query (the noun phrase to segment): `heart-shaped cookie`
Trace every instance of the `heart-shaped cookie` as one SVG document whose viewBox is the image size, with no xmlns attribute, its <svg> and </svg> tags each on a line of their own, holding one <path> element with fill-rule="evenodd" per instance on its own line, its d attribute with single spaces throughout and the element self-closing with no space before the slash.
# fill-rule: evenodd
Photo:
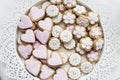
<svg viewBox="0 0 120 80">
<path fill-rule="evenodd" d="M 30 16 L 32 20 L 33 21 L 37 21 L 41 19 L 43 19 L 43 18 L 45 15 L 45 11 L 42 9 L 37 8 L 39 7 L 32 7 L 30 11 Z"/>
<path fill-rule="evenodd" d="M 35 41 L 35 36 L 33 30 L 29 29 L 27 30 L 26 30 L 25 34 L 22 34 L 21 36 L 21 40 L 27 43 L 34 43 Z"/>
<path fill-rule="evenodd" d="M 59 53 L 57 52 L 53 52 L 50 57 L 50 59 L 49 57 L 47 61 L 48 65 L 55 67 L 61 65 L 62 65 L 63 61 L 62 63 L 62 59 Z"/>
<path fill-rule="evenodd" d="M 22 45 L 22 44 L 18 46 L 18 51 L 21 56 L 25 59 L 29 58 L 29 56 L 30 56 L 33 49 L 32 45 L 28 44 L 29 45 Z"/>
<path fill-rule="evenodd" d="M 40 77 L 42 80 L 46 80 L 52 76 L 53 74 L 54 76 L 55 71 L 46 65 L 42 65 L 40 76 Z"/>
<path fill-rule="evenodd" d="M 44 30 L 43 32 L 39 30 L 39 31 L 36 32 L 36 37 L 42 44 L 46 44 L 48 41 L 50 36 L 50 32 L 48 30 Z"/>
<path fill-rule="evenodd" d="M 40 45 L 37 49 L 36 47 L 34 51 L 33 49 L 33 56 L 39 59 L 47 59 L 47 50 L 46 46 L 42 45 Z"/>
<path fill-rule="evenodd" d="M 20 29 L 26 29 L 34 27 L 33 26 L 33 24 L 31 20 L 28 16 L 24 15 L 21 17 L 20 23 L 19 21 L 18 26 Z"/>
<path fill-rule="evenodd" d="M 37 76 L 38 76 L 39 73 L 42 65 L 41 62 L 36 59 L 29 59 L 25 61 L 25 64 L 26 68 L 32 75 Z"/>
<path fill-rule="evenodd" d="M 66 70 L 61 69 L 57 69 L 56 73 L 53 78 L 53 80 L 68 80 L 68 77 L 66 72 L 64 71 Z"/>
<path fill-rule="evenodd" d="M 51 18 L 45 18 L 44 20 L 40 20 L 38 23 L 39 28 L 41 28 L 41 29 L 50 31 L 53 26 L 53 22 Z"/>
</svg>

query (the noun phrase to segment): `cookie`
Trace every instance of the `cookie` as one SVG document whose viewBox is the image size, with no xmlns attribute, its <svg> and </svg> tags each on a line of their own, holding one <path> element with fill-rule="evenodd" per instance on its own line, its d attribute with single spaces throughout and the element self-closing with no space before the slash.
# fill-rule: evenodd
<svg viewBox="0 0 120 80">
<path fill-rule="evenodd" d="M 59 49 L 61 44 L 59 39 L 54 37 L 50 39 L 48 43 L 49 48 L 53 50 L 55 50 Z"/>
<path fill-rule="evenodd" d="M 60 12 L 56 17 L 53 18 L 53 22 L 56 24 L 59 24 L 62 20 L 63 16 Z"/>
<path fill-rule="evenodd" d="M 33 56 L 39 59 L 47 59 L 47 54 L 48 56 L 47 51 L 47 47 L 44 45 L 40 45 L 40 46 L 34 49 L 32 55 L 33 53 Z"/>
<path fill-rule="evenodd" d="M 47 59 L 47 64 L 52 67 L 56 67 L 62 65 L 63 63 L 62 59 L 59 53 L 57 52 L 53 52 L 50 57 L 50 58 Z"/>
<path fill-rule="evenodd" d="M 46 65 L 42 65 L 41 71 L 40 76 L 39 74 L 40 79 L 44 80 L 48 80 L 48 78 L 49 78 L 55 74 L 55 71 L 51 68 Z"/>
<path fill-rule="evenodd" d="M 24 45 L 20 44 L 22 45 L 18 45 L 18 51 L 20 55 L 21 56 L 25 59 L 28 59 L 30 56 L 32 52 L 33 48 L 31 44 Z"/>
<path fill-rule="evenodd" d="M 80 40 L 80 47 L 86 51 L 90 51 L 92 49 L 93 43 L 92 39 L 90 37 L 86 37 L 81 39 Z"/>
<path fill-rule="evenodd" d="M 33 43 L 33 48 L 38 48 L 40 44 L 41 45 L 42 44 L 38 41 L 35 41 L 35 43 Z"/>
<path fill-rule="evenodd" d="M 82 15 L 80 15 L 76 20 L 76 22 L 79 26 L 86 27 L 89 25 L 89 20 L 86 16 Z"/>
<path fill-rule="evenodd" d="M 60 10 L 56 7 L 58 6 L 52 5 L 51 5 L 47 7 L 46 12 L 49 17 L 54 17 L 58 15 L 59 11 Z"/>
<path fill-rule="evenodd" d="M 45 1 L 42 5 L 42 8 L 45 12 L 46 10 L 46 8 L 51 5 L 51 3 L 46 1 L 46 3 Z"/>
<path fill-rule="evenodd" d="M 48 17 L 43 20 L 40 20 L 38 23 L 39 28 L 43 30 L 46 30 L 51 31 L 51 30 L 53 26 L 53 22 L 51 18 Z M 47 23 L 47 24 L 46 25 L 46 23 Z"/>
<path fill-rule="evenodd" d="M 86 74 L 90 73 L 93 69 L 93 65 L 89 62 L 85 62 L 83 63 L 82 63 L 80 67 L 82 72 Z"/>
<path fill-rule="evenodd" d="M 39 60 L 35 59 L 27 59 L 29 60 L 25 60 L 25 66 L 28 72 L 29 72 L 33 75 L 37 77 L 40 72 L 40 70 L 42 66 L 42 64 Z"/>
<path fill-rule="evenodd" d="M 76 5 L 76 6 L 73 10 L 74 13 L 78 16 L 84 14 L 88 13 L 87 12 L 86 8 L 84 6 Z"/>
<path fill-rule="evenodd" d="M 76 53 L 74 53 L 70 55 L 69 59 L 69 63 L 73 66 L 78 66 L 81 62 L 81 56 L 78 54 Z"/>
<path fill-rule="evenodd" d="M 30 17 L 33 22 L 38 21 L 41 19 L 43 19 L 45 15 L 45 11 L 43 9 L 39 9 L 39 8 L 34 6 L 34 8 L 33 6 L 30 10 L 30 14 L 29 12 Z"/>
<path fill-rule="evenodd" d="M 73 80 L 79 79 L 81 75 L 81 73 L 79 69 L 80 68 L 74 67 L 73 67 L 69 69 L 68 72 L 68 76 Z"/>
<path fill-rule="evenodd" d="M 103 35 L 102 28 L 98 26 L 92 26 L 91 30 L 90 30 L 89 34 L 91 38 L 96 39 L 102 37 L 103 37 Z"/>
<path fill-rule="evenodd" d="M 32 28 L 34 26 L 31 20 L 27 15 L 23 15 L 21 18 L 19 23 L 18 24 L 18 28 L 23 30 L 26 29 Z"/>
<path fill-rule="evenodd" d="M 63 0 L 63 2 L 66 6 L 68 8 L 72 8 L 76 6 L 77 4 L 77 0 Z"/>
<path fill-rule="evenodd" d="M 94 51 L 90 51 L 87 55 L 87 59 L 91 62 L 97 62 L 98 61 L 100 56 L 99 57 L 100 52 L 98 51 L 99 52 Z"/>
<path fill-rule="evenodd" d="M 62 0 L 51 0 L 49 1 L 53 4 L 61 4 Z"/>
<path fill-rule="evenodd" d="M 94 49 L 97 50 L 97 51 L 102 49 L 104 44 L 104 42 L 103 38 L 99 38 L 95 40 L 94 43 Z"/>
<path fill-rule="evenodd" d="M 77 53 L 82 54 L 80 55 L 84 55 L 85 54 L 85 50 L 81 49 L 80 44 L 81 43 L 77 43 L 77 45 L 75 49 Z"/>
<path fill-rule="evenodd" d="M 66 24 L 74 24 L 75 22 L 76 17 L 75 14 L 72 13 L 68 11 L 64 13 L 63 18 L 63 22 Z"/>
<path fill-rule="evenodd" d="M 56 73 L 53 77 L 53 80 L 68 80 L 68 77 L 66 71 L 63 69 L 58 69 L 57 68 Z"/>
<path fill-rule="evenodd" d="M 73 31 L 73 36 L 74 34 L 76 38 L 79 39 L 82 37 L 85 37 L 87 34 L 86 28 L 85 27 L 81 27 L 77 25 Z"/>
<path fill-rule="evenodd" d="M 59 54 L 60 54 L 64 65 L 66 62 L 67 64 L 68 58 L 67 54 L 63 53 L 65 52 L 60 52 Z"/>
<path fill-rule="evenodd" d="M 98 13 L 94 12 L 89 12 L 88 14 L 88 18 L 90 22 L 90 24 L 94 24 L 99 22 L 100 21 L 100 17 Z"/>
<path fill-rule="evenodd" d="M 53 37 L 59 37 L 61 32 L 64 30 L 58 25 L 54 25 L 56 26 L 53 26 L 52 31 L 53 32 L 51 32 Z"/>
<path fill-rule="evenodd" d="M 40 31 L 40 30 L 36 32 L 36 36 L 37 40 L 41 42 L 42 44 L 46 44 L 48 41 L 50 37 L 50 32 L 48 30 Z"/>
<path fill-rule="evenodd" d="M 61 4 L 57 5 L 57 6 L 60 12 L 64 12 L 66 9 L 66 8 L 64 4 Z"/>
<path fill-rule="evenodd" d="M 76 26 L 74 25 L 67 25 L 66 30 L 70 30 L 69 31 L 73 32 L 73 30 L 74 30 Z"/>
<path fill-rule="evenodd" d="M 32 29 L 27 29 L 24 35 L 23 33 L 21 36 L 21 40 L 24 42 L 29 43 L 34 43 L 35 41 L 35 35 Z"/>
<path fill-rule="evenodd" d="M 63 42 L 68 42 L 72 40 L 73 36 L 71 32 L 67 30 L 65 30 L 61 32 L 60 35 L 60 40 Z"/>
<path fill-rule="evenodd" d="M 64 47 L 69 50 L 72 49 L 74 49 L 76 45 L 76 43 L 74 39 L 73 38 L 70 42 L 66 43 L 64 43 Z"/>
</svg>

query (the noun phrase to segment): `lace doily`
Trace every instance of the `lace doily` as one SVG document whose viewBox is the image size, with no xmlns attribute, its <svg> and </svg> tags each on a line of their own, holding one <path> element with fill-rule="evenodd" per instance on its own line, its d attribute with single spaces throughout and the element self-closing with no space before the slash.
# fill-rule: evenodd
<svg viewBox="0 0 120 80">
<path fill-rule="evenodd" d="M 17 28 L 17 24 L 20 19 L 20 16 L 24 14 L 31 6 L 40 1 L 41 0 L 17 0 L 16 3 L 17 6 L 15 7 L 14 11 L 1 22 L 0 23 L 0 61 L 4 62 L 7 66 L 6 67 L 6 75 L 11 78 L 17 80 L 39 80 L 39 79 L 34 77 L 26 71 L 26 70 L 21 59 L 18 54 L 16 50 L 16 38 Z M 80 78 L 80 80 L 115 80 L 111 78 L 112 74 L 112 71 L 115 66 L 120 66 L 120 65 L 118 65 L 120 62 L 120 54 L 118 54 L 120 51 L 120 31 L 119 33 L 120 29 L 119 26 L 113 25 L 110 19 L 109 20 L 110 12 L 109 8 L 111 7 L 107 6 L 105 7 L 103 2 L 105 1 L 103 0 L 98 0 L 100 1 L 92 0 L 79 0 L 89 7 L 94 11 L 96 11 L 100 13 L 101 15 L 101 21 L 104 32 L 105 42 L 104 47 L 100 60 L 96 65 L 93 71 L 89 74 L 84 77 Z M 118 80 L 120 79 L 119 76 L 115 79 Z"/>
</svg>

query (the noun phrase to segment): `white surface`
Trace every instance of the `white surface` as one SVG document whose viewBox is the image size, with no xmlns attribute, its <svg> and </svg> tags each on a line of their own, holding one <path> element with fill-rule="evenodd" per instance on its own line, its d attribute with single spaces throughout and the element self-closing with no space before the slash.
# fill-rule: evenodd
<svg viewBox="0 0 120 80">
<path fill-rule="evenodd" d="M 111 12 L 110 13 L 108 17 L 110 22 L 112 22 L 111 25 L 107 25 L 110 26 L 112 25 L 114 27 L 115 26 L 119 26 L 120 28 L 120 7 L 119 9 L 120 5 L 120 0 L 100 0 L 96 0 L 96 3 L 98 1 L 100 5 L 101 4 L 102 4 L 106 5 L 102 7 L 104 8 L 107 7 L 111 7 L 107 10 Z M 16 1 L 18 0 L 0 0 L 1 1 L 0 4 L 0 21 L 1 23 L 2 19 L 9 15 L 11 11 L 12 12 L 13 11 L 15 6 L 17 6 L 19 5 L 16 5 Z M 113 64 L 117 65 L 112 67 L 111 68 L 112 75 L 110 79 L 111 80 L 120 80 L 119 76 L 120 74 L 120 67 L 119 63 L 117 64 L 114 63 L 114 62 L 111 64 Z M 1 62 L 0 65 L 0 75 L 2 78 L 0 79 L 5 80 L 10 80 L 6 77 L 4 77 L 5 75 L 4 71 L 5 65 L 4 66 Z M 120 56 L 120 52 L 119 53 L 115 53 L 115 54 L 119 56 L 116 57 L 111 57 L 111 61 L 115 60 L 117 62 L 115 59 L 120 57 L 117 57 Z M 89 1 L 91 0 L 87 0 Z M 117 50 L 119 51 L 120 51 L 120 50 Z"/>
</svg>

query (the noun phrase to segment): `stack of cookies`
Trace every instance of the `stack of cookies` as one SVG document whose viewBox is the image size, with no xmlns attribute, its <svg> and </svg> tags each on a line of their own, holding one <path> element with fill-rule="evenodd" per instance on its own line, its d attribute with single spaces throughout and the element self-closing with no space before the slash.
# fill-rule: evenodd
<svg viewBox="0 0 120 80">
<path fill-rule="evenodd" d="M 42 80 L 76 80 L 80 79 L 80 77 L 91 72 L 92 72 L 95 63 L 98 62 L 100 57 L 101 51 L 103 47 L 104 41 L 103 30 L 100 23 L 100 17 L 98 13 L 92 11 L 85 6 L 81 4 L 80 4 L 75 0 L 52 0 L 48 1 L 44 1 L 40 6 L 33 6 L 26 14 L 22 16 L 19 23 L 18 24 L 18 34 L 17 43 L 18 48 L 17 48 L 19 55 L 23 58 L 25 66 L 28 72 Z"/>
</svg>

